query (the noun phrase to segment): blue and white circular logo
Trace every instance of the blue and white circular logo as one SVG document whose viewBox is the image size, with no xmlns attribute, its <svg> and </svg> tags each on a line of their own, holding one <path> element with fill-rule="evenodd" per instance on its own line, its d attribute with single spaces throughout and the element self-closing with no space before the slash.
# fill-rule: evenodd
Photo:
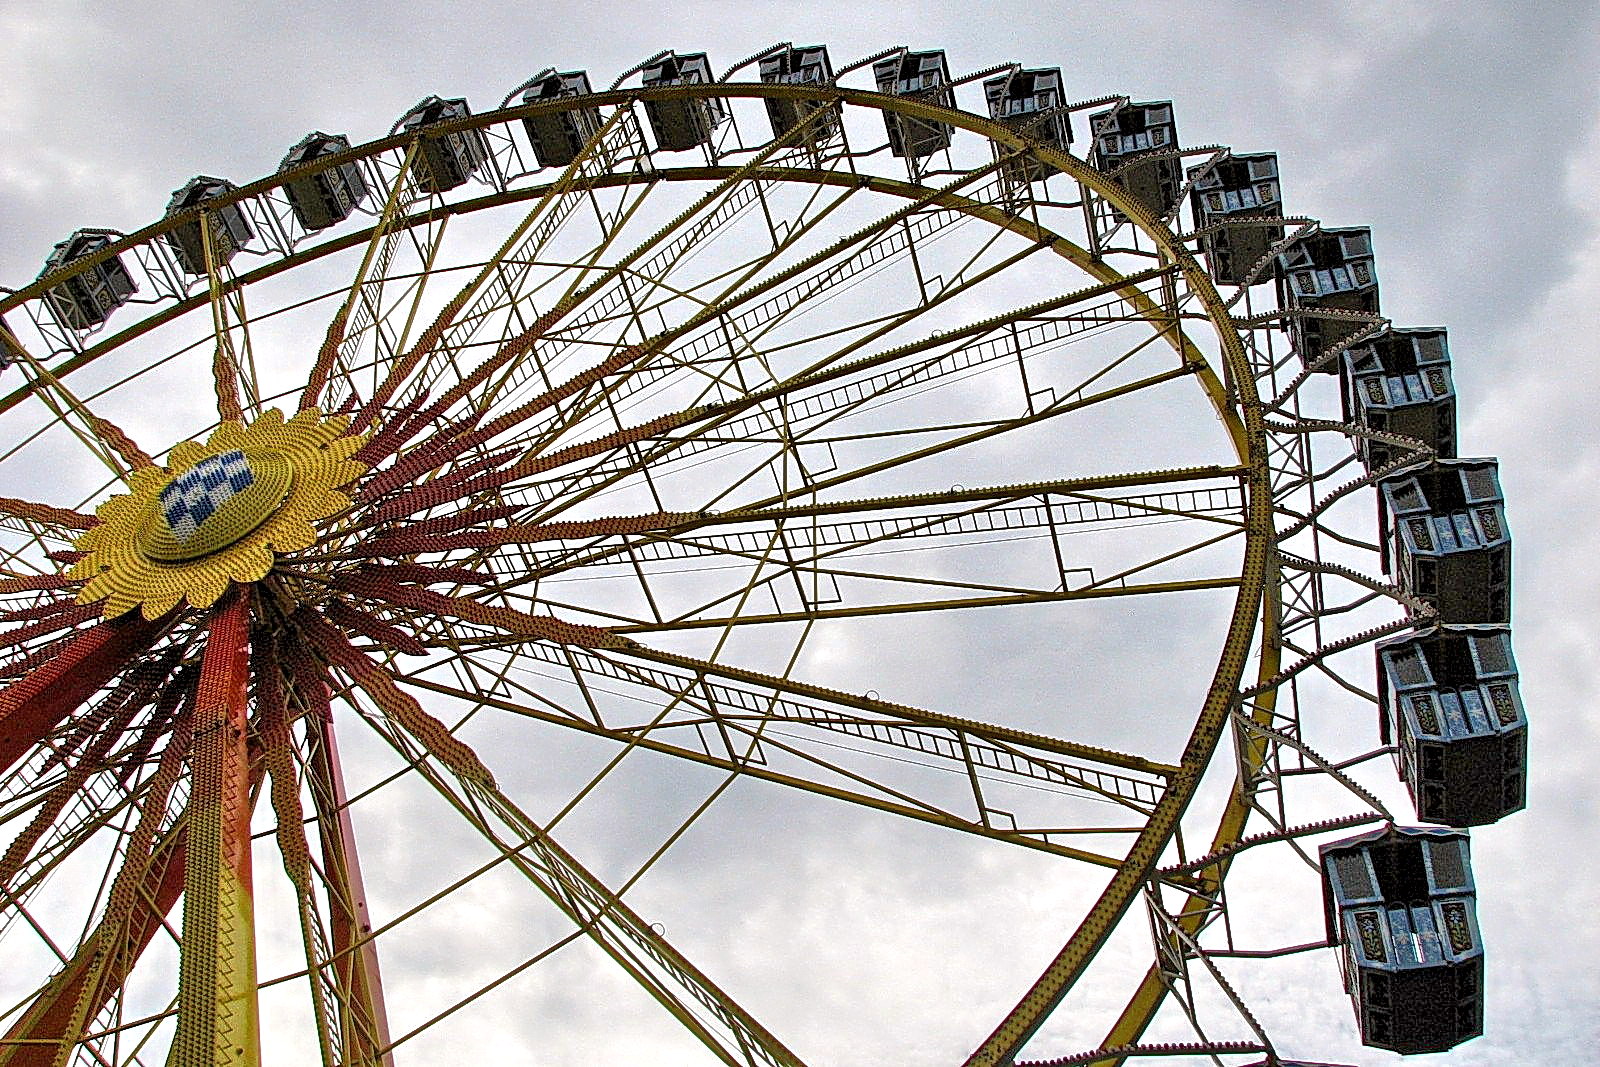
<svg viewBox="0 0 1600 1067">
<path fill-rule="evenodd" d="M 202 524 L 224 504 L 253 483 L 255 478 L 243 451 L 236 450 L 206 458 L 175 479 L 161 491 L 159 499 L 163 517 L 174 537 L 181 543 L 187 543 L 194 537 Z"/>
</svg>

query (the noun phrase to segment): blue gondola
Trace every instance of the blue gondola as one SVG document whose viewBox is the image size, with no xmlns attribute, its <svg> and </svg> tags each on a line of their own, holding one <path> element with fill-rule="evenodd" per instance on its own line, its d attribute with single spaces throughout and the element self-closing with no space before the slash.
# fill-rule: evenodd
<svg viewBox="0 0 1600 1067">
<path fill-rule="evenodd" d="M 1364 227 L 1327 228 L 1302 238 L 1278 257 L 1276 281 L 1279 305 L 1283 310 L 1351 312 L 1374 316 L 1379 313 L 1379 289 L 1373 256 L 1370 230 Z M 1287 326 L 1292 343 L 1307 366 L 1320 359 L 1329 348 L 1368 327 L 1361 320 L 1290 315 Z M 1338 357 L 1319 364 L 1317 369 L 1326 373 L 1338 373 L 1343 362 Z"/>
<path fill-rule="evenodd" d="M 1320 847 L 1326 923 L 1330 943 L 1342 946 L 1340 957 L 1345 986 L 1355 1003 L 1363 1044 L 1407 1054 L 1441 1052 L 1482 1033 L 1483 985 L 1483 948 L 1475 913 L 1475 890 L 1470 867 L 1469 840 L 1465 831 L 1438 828 L 1388 827 Z"/>
<path fill-rule="evenodd" d="M 1377 649 L 1380 689 L 1380 725 L 1385 743 L 1397 743 L 1396 762 L 1422 820 L 1457 827 L 1489 824 L 1524 807 L 1527 752 L 1527 721 L 1520 695 L 1509 626 L 1440 626 L 1380 643 Z"/>
<path fill-rule="evenodd" d="M 1167 154 L 1179 148 L 1171 100 L 1125 104 L 1090 116 L 1090 125 L 1094 138 L 1088 162 L 1099 170 L 1113 176 L 1113 180 L 1152 214 L 1161 218 L 1176 205 L 1182 183 L 1182 169 L 1178 157 Z"/>
<path fill-rule="evenodd" d="M 1253 224 L 1223 225 L 1230 220 L 1254 220 L 1283 217 L 1277 157 L 1273 152 L 1247 155 L 1233 155 L 1213 165 L 1204 165 L 1189 172 L 1194 181 L 1191 194 L 1191 205 L 1197 228 L 1205 232 L 1200 241 L 1212 275 L 1219 282 L 1235 285 L 1263 279 L 1251 277 L 1251 271 L 1285 235 L 1283 226 Z M 1263 270 L 1263 276 L 1270 274 L 1270 263 Z"/>
<path fill-rule="evenodd" d="M 1511 539 L 1497 472 L 1497 461 L 1491 458 L 1439 459 L 1408 467 L 1380 481 L 1381 512 L 1384 516 L 1384 568 L 1406 591 L 1435 606 L 1443 623 L 1510 623 Z"/>
<path fill-rule="evenodd" d="M 1389 329 L 1370 340 L 1347 350 L 1344 355 L 1343 393 L 1345 419 L 1376 429 L 1390 431 L 1420 440 L 1440 458 L 1453 458 L 1456 454 L 1455 395 L 1446 332 L 1443 328 L 1427 329 Z M 1355 444 L 1369 472 L 1385 466 L 1400 454 L 1396 446 L 1360 437 Z"/>
</svg>

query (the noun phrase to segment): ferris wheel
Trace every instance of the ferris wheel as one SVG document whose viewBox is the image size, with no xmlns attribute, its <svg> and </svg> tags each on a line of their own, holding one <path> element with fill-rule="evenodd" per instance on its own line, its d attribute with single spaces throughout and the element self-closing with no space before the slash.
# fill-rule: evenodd
<svg viewBox="0 0 1600 1067">
<path fill-rule="evenodd" d="M 376 141 L 312 132 L 259 181 L 195 177 L 144 230 L 79 229 L 0 309 L 0 1065 L 430 1062 L 472 1046 L 502 1062 L 573 1062 L 596 1048 L 671 1048 L 646 1060 L 761 1065 L 854 1062 L 828 1035 L 833 1022 L 902 980 L 941 1036 L 887 1035 L 908 1062 L 1290 1064 L 1319 1058 L 1251 1005 L 1247 969 L 1314 952 L 1366 1045 L 1437 1052 L 1481 1033 L 1484 970 L 1466 833 L 1522 807 L 1526 725 L 1510 643 L 1510 534 L 1493 459 L 1458 458 L 1446 331 L 1395 327 L 1380 311 L 1372 234 L 1288 214 L 1275 155 L 1180 144 L 1172 101 L 1069 97 L 1059 69 L 951 70 L 944 52 L 895 48 L 835 67 L 825 47 L 781 44 L 718 73 L 704 53 L 659 53 L 597 91 L 585 72 L 544 70 L 477 115 L 463 99 L 427 96 Z M 1246 914 L 1265 871 L 1315 930 L 1276 938 Z M 904 900 L 979 899 L 993 886 L 995 919 L 915 916 Z M 796 1010 L 784 990 L 827 990 L 828 1011 Z M 906 874 L 904 893 L 854 879 L 865 868 Z"/>
</svg>

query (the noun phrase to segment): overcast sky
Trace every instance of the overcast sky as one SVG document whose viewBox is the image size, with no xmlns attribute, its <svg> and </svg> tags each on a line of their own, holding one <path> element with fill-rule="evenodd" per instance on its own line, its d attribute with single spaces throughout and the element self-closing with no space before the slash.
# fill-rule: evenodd
<svg viewBox="0 0 1600 1067">
<path fill-rule="evenodd" d="M 774 3 L 534 4 L 108 4 L 9 0 L 0 10 L 0 285 L 31 282 L 53 244 L 83 225 L 133 231 L 158 218 L 172 190 L 199 172 L 244 182 L 274 171 L 285 150 L 313 127 L 371 140 L 425 94 L 464 95 L 482 111 L 539 68 L 586 68 L 597 86 L 660 49 L 707 50 L 717 71 L 777 40 L 828 43 L 836 64 L 897 44 L 943 49 L 962 73 L 1006 61 L 1062 67 L 1070 97 L 1173 98 L 1184 143 L 1226 143 L 1242 151 L 1277 151 L 1289 210 L 1335 225 L 1371 225 L 1387 313 L 1401 325 L 1447 325 L 1459 394 L 1460 454 L 1499 456 L 1515 544 L 1515 647 L 1533 736 L 1528 810 L 1473 835 L 1480 915 L 1489 957 L 1487 1036 L 1435 1061 L 1476 1067 L 1517 1062 L 1586 1063 L 1600 1034 L 1600 923 L 1592 904 L 1596 861 L 1600 608 L 1596 414 L 1600 404 L 1600 8 L 1587 2 L 1301 5 L 1154 0 L 1141 4 Z M 1293 1050 L 1312 1059 L 1379 1065 L 1395 1058 L 1360 1048 L 1326 953 L 1263 994 L 1287 1020 L 1312 1018 L 1326 1044 Z M 861 1038 L 880 1064 L 916 1043 L 880 1034 Z M 915 903 L 939 908 L 937 882 Z M 1038 1057 L 1078 1048 L 1065 1037 Z"/>
</svg>

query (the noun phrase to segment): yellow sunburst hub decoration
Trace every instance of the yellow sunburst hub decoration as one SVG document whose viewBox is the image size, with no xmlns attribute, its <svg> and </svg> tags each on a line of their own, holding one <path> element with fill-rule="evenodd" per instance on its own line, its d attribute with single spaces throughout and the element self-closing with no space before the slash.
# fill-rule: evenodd
<svg viewBox="0 0 1600 1067">
<path fill-rule="evenodd" d="M 349 420 L 308 409 L 287 420 L 274 408 L 249 425 L 231 421 L 217 428 L 204 443 L 183 442 L 172 449 L 167 467 L 147 467 L 132 474 L 130 492 L 112 497 L 95 511 L 100 523 L 77 538 L 75 548 L 85 554 L 68 575 L 86 583 L 77 595 L 80 604 L 104 600 L 103 617 L 117 617 L 138 607 L 146 619 L 159 617 L 182 601 L 195 608 L 210 607 L 233 582 L 250 583 L 267 576 L 278 556 L 310 547 L 317 538 L 316 522 L 345 510 L 351 501 L 338 490 L 360 476 L 367 467 L 351 458 L 366 438 L 347 434 Z"/>
</svg>

